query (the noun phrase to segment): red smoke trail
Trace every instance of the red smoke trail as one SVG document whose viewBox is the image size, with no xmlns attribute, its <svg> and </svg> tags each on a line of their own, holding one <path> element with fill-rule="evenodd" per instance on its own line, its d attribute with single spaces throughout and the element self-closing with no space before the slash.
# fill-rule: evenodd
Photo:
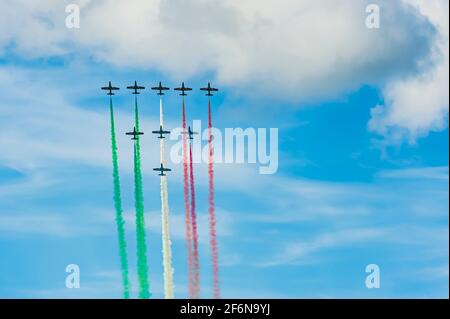
<svg viewBox="0 0 450 319">
<path fill-rule="evenodd" d="M 208 134 L 209 156 L 208 166 L 209 182 L 209 207 L 208 211 L 209 213 L 210 235 L 211 256 L 212 260 L 213 272 L 213 294 L 215 299 L 220 299 L 219 276 L 218 256 L 218 252 L 216 234 L 216 222 L 214 202 L 214 179 L 213 156 L 212 133 L 212 120 L 211 111 L 210 100 L 208 97 Z"/>
<path fill-rule="evenodd" d="M 186 240 L 188 260 L 188 279 L 189 295 L 191 299 L 195 294 L 195 286 L 193 274 L 193 269 L 192 242 L 191 223 L 190 216 L 189 193 L 189 183 L 188 170 L 187 155 L 186 132 L 186 118 L 185 111 L 184 98 L 183 96 L 182 105 L 182 125 L 183 131 L 182 136 L 183 140 L 182 144 L 183 162 L 184 195 L 185 207 L 185 214 L 186 236 Z"/>
<path fill-rule="evenodd" d="M 196 210 L 195 189 L 194 182 L 193 163 L 192 146 L 190 142 L 189 156 L 190 154 L 190 179 L 191 201 L 191 220 L 192 224 L 193 244 L 193 267 L 194 267 L 193 271 L 194 289 L 194 293 L 193 297 L 198 299 L 200 297 L 199 272 L 199 265 L 198 242 L 197 221 Z"/>
</svg>

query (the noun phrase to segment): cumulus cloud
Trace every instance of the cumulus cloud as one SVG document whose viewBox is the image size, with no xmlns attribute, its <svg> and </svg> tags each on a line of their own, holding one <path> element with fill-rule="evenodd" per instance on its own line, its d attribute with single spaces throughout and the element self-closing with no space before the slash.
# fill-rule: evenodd
<svg viewBox="0 0 450 319">
<path fill-rule="evenodd" d="M 63 2 L 50 0 L 36 1 L 31 1 L 21 0 L 17 1 L 9 0 L 5 0 L 1 2 L 0 19 L 0 57 L 6 53 L 6 49 L 11 48 L 17 53 L 26 57 L 33 58 L 43 57 L 66 54 L 68 51 L 63 44 L 67 37 L 67 33 L 64 27 L 64 6 Z"/>
<path fill-rule="evenodd" d="M 384 97 L 384 104 L 374 107 L 371 112 L 372 117 L 369 123 L 369 129 L 383 135 L 387 143 L 399 143 L 406 139 L 411 143 L 415 142 L 417 138 L 428 134 L 429 131 L 439 131 L 448 127 L 449 87 L 449 19 L 448 13 L 449 7 L 448 1 L 432 0 L 406 0 L 412 4 L 425 16 L 429 19 L 438 30 L 439 36 L 434 39 L 431 55 L 431 61 L 422 61 L 422 63 L 432 63 L 418 74 L 401 79 L 386 83 L 383 93 Z"/>
<path fill-rule="evenodd" d="M 392 140 L 401 140 L 406 136 L 412 141 L 430 131 L 445 128 L 448 111 L 448 4 L 445 0 L 424 1 L 420 0 L 379 1 L 381 9 L 381 29 L 368 29 L 365 25 L 367 0 L 345 0 L 337 2 L 332 0 L 287 0 L 281 3 L 270 0 L 241 1 L 237 0 L 137 0 L 125 3 L 113 0 L 79 0 L 81 8 L 81 29 L 65 29 L 65 5 L 74 1 L 57 1 L 47 0 L 36 3 L 24 0 L 4 1 L 0 15 L 0 55 L 11 51 L 29 58 L 53 56 L 84 56 L 121 68 L 135 68 L 158 71 L 173 80 L 196 78 L 212 74 L 221 86 L 245 88 L 240 92 L 250 92 L 291 102 L 319 101 L 340 96 L 367 84 L 382 87 L 385 104 L 373 108 L 369 129 Z"/>
<path fill-rule="evenodd" d="M 63 4 L 47 1 L 43 4 L 30 6 L 28 1 L 18 1 L 2 10 L 10 31 L 10 36 L 3 40 L 4 44 L 11 40 L 21 53 L 32 55 L 43 54 L 54 55 L 71 49 L 84 51 L 100 60 L 119 66 L 152 68 L 166 73 L 175 78 L 185 78 L 212 71 L 222 85 L 244 85 L 253 89 L 270 93 L 278 92 L 287 98 L 297 100 L 335 95 L 343 91 L 354 89 L 365 83 L 379 83 L 400 71 L 414 70 L 415 61 L 425 55 L 433 32 L 426 20 L 417 18 L 417 14 L 400 2 L 382 1 L 384 13 L 381 29 L 374 31 L 365 27 L 367 1 L 314 1 L 310 0 L 277 2 L 266 0 L 261 1 L 151 0 L 138 0 L 124 4 L 118 0 L 82 1 L 81 30 L 69 30 L 62 27 L 65 16 Z M 18 22 L 11 21 L 12 12 L 23 12 Z"/>
</svg>

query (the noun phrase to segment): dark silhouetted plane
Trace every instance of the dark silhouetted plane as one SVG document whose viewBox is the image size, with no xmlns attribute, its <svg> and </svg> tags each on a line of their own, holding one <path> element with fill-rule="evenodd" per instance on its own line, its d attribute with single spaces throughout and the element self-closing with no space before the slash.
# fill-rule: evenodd
<svg viewBox="0 0 450 319">
<path fill-rule="evenodd" d="M 157 175 L 161 176 L 165 176 L 167 175 L 163 172 L 168 172 L 172 170 L 168 168 L 165 168 L 163 164 L 161 162 L 161 166 L 159 168 L 155 168 L 152 170 L 157 171 L 161 172 Z"/>
<path fill-rule="evenodd" d="M 137 83 L 137 81 L 135 81 L 133 86 L 127 86 L 127 89 L 133 90 L 135 91 L 131 93 L 134 94 L 139 94 L 141 93 L 137 91 L 139 90 L 143 90 L 146 88 L 142 86 L 138 86 Z"/>
<path fill-rule="evenodd" d="M 117 87 L 113 87 L 111 83 L 111 81 L 109 81 L 109 85 L 105 87 L 100 88 L 103 90 L 107 90 L 110 91 L 106 94 L 111 96 L 114 95 L 113 91 L 118 90 L 120 89 Z"/>
<path fill-rule="evenodd" d="M 209 92 L 205 95 L 208 96 L 212 96 L 214 95 L 210 93 L 212 92 L 216 92 L 219 90 L 216 88 L 212 88 L 210 82 L 208 82 L 208 86 L 204 88 L 200 88 L 201 91 L 205 91 Z"/>
<path fill-rule="evenodd" d="M 191 140 L 193 140 L 193 136 L 194 134 L 198 134 L 199 133 L 195 132 L 192 131 L 190 125 L 188 128 L 188 133 L 187 131 L 188 135 L 188 138 Z"/>
<path fill-rule="evenodd" d="M 160 92 L 158 93 L 156 94 L 158 95 L 162 95 L 160 96 L 164 95 L 163 91 L 167 90 L 171 89 L 170 88 L 162 86 L 161 82 L 159 82 L 159 86 L 150 88 L 153 90 L 157 90 Z"/>
<path fill-rule="evenodd" d="M 152 131 L 153 134 L 159 134 L 158 138 L 161 139 L 165 138 L 164 134 L 170 134 L 170 131 L 167 131 L 163 130 L 162 124 L 161 126 L 160 124 L 160 129 L 155 131 Z"/>
<path fill-rule="evenodd" d="M 183 83 L 182 81 L 182 86 L 178 88 L 173 89 L 177 91 L 181 91 L 183 92 L 179 95 L 184 96 L 188 95 L 184 92 L 186 91 L 190 91 L 193 89 L 191 88 L 185 87 L 184 81 Z"/>
<path fill-rule="evenodd" d="M 127 132 L 126 135 L 129 135 L 134 136 L 130 139 L 133 140 L 137 140 L 137 137 L 140 135 L 145 135 L 143 134 L 145 133 L 136 131 L 136 129 L 134 126 L 133 131 L 134 132 Z"/>
</svg>

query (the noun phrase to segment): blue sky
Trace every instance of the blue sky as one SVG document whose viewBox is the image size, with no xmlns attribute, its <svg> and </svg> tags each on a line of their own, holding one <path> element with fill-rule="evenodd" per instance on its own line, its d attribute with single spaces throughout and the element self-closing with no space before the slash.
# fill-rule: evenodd
<svg viewBox="0 0 450 319">
<path fill-rule="evenodd" d="M 279 167 L 275 175 L 259 175 L 257 164 L 219 164 L 215 165 L 221 287 L 223 297 L 320 298 L 405 298 L 448 297 L 448 2 L 437 0 L 381 1 L 381 29 L 372 31 L 364 27 L 366 1 L 343 1 L 338 7 L 331 1 L 289 1 L 281 8 L 270 1 L 219 1 L 136 1 L 124 10 L 118 1 L 81 1 L 81 29 L 64 28 L 64 2 L 47 0 L 38 5 L 28 1 L 4 2 L 0 16 L 0 259 L 0 298 L 121 298 L 121 281 L 112 193 L 108 100 L 100 88 L 110 80 L 122 89 L 114 99 L 117 126 L 121 182 L 133 297 L 137 295 L 132 163 L 132 145 L 123 133 L 133 126 L 133 98 L 124 88 L 135 80 L 149 88 L 161 81 L 172 88 L 182 81 L 197 89 L 211 80 L 221 91 L 213 100 L 213 121 L 217 128 L 279 128 Z M 163 297 L 159 179 L 150 169 L 159 163 L 158 141 L 147 133 L 142 142 L 144 198 L 151 291 L 157 299 Z M 182 176 L 182 166 L 172 163 L 173 173 L 168 177 L 176 297 L 187 297 L 187 283 Z M 195 165 L 200 238 L 201 296 L 212 297 L 207 212 L 207 167 L 203 164 Z M 143 131 L 148 132 L 158 127 L 158 97 L 148 90 L 139 97 Z M 206 98 L 197 90 L 186 99 L 188 121 L 199 119 L 206 126 Z M 166 124 L 169 129 L 181 126 L 180 98 L 172 92 L 165 99 Z M 65 265 L 77 263 L 81 271 L 81 289 L 65 288 Z M 365 288 L 365 266 L 376 263 L 381 269 L 381 289 Z"/>
</svg>

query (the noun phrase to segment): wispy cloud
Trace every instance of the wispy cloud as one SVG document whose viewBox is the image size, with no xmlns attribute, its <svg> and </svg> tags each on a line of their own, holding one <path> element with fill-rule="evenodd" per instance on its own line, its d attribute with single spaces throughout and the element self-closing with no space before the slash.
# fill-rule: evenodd
<svg viewBox="0 0 450 319">
<path fill-rule="evenodd" d="M 0 215 L 0 237 L 12 238 L 21 237 L 38 237 L 43 238 L 43 236 L 51 238 L 78 238 L 88 236 L 101 236 L 107 234 L 111 234 L 114 230 L 111 217 L 107 223 L 100 213 L 96 212 L 95 209 L 74 209 L 77 215 L 71 214 L 67 211 L 63 214 L 55 211 L 42 213 L 36 210 L 17 211 L 7 213 L 3 211 Z"/>
<path fill-rule="evenodd" d="M 429 167 L 411 168 L 392 170 L 385 170 L 378 173 L 377 175 L 382 178 L 403 179 L 431 179 L 444 180 L 444 181 L 449 179 L 449 170 L 448 166 L 443 166 L 441 167 Z"/>
<path fill-rule="evenodd" d="M 387 229 L 365 228 L 356 229 L 349 229 L 330 233 L 326 233 L 305 242 L 296 242 L 286 245 L 283 249 L 281 253 L 275 256 L 269 261 L 261 263 L 260 266 L 268 266 L 287 265 L 308 263 L 311 255 L 325 249 L 335 248 L 335 247 L 358 244 L 365 244 L 371 241 L 383 238 L 387 233 Z"/>
<path fill-rule="evenodd" d="M 430 228 L 402 225 L 380 228 L 349 228 L 341 230 L 326 232 L 311 239 L 306 239 L 302 241 L 293 238 L 292 243 L 284 245 L 281 253 L 273 255 L 270 260 L 258 264 L 264 267 L 284 265 L 308 264 L 323 252 L 338 248 L 345 249 L 352 249 L 355 247 L 366 247 L 375 244 L 381 244 L 404 246 L 408 247 L 414 246 L 419 259 L 426 258 L 430 258 L 445 257 L 445 253 L 448 249 L 448 244 L 445 246 L 445 241 L 448 236 L 448 229 L 442 226 Z M 427 252 L 429 256 L 424 255 L 420 255 L 419 251 Z M 415 234 L 415 238 L 411 240 L 410 236 L 411 232 Z"/>
</svg>

